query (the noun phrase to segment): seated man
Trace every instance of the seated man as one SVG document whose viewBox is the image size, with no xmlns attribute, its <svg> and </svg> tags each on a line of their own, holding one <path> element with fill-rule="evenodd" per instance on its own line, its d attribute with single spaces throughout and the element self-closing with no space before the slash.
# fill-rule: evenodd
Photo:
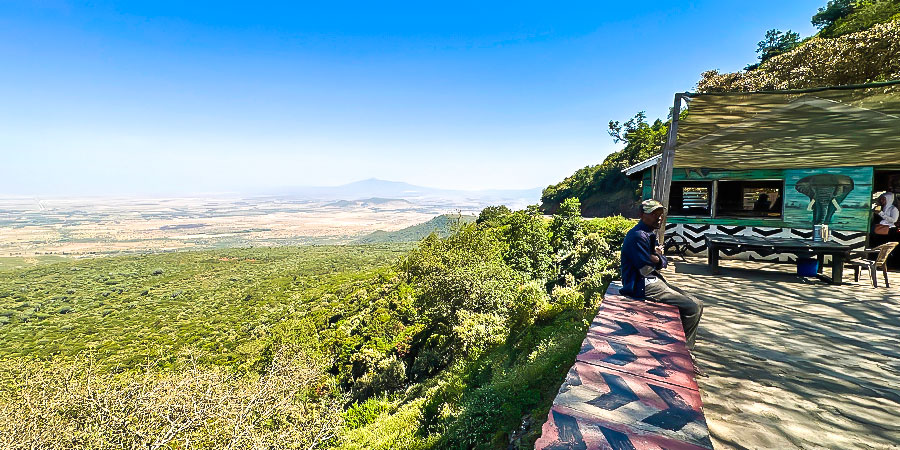
<svg viewBox="0 0 900 450">
<path fill-rule="evenodd" d="M 754 203 L 753 212 L 765 212 L 767 213 L 770 209 L 769 198 L 767 193 L 761 193 L 758 197 L 757 201 Z"/>
<path fill-rule="evenodd" d="M 659 229 L 664 208 L 661 203 L 655 200 L 647 200 L 641 203 L 640 222 L 626 234 L 621 253 L 622 278 L 623 286 L 620 293 L 639 299 L 669 304 L 678 307 L 686 337 L 688 348 L 693 349 L 699 324 L 703 309 L 702 301 L 667 283 L 658 271 L 668 265 L 662 249 L 658 244 L 655 230 Z"/>
</svg>

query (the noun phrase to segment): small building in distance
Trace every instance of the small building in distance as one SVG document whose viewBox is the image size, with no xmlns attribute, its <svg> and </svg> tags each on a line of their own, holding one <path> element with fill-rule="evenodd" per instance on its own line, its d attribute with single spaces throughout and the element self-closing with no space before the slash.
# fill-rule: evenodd
<svg viewBox="0 0 900 450">
<path fill-rule="evenodd" d="M 750 93 L 682 94 L 689 107 L 679 121 L 670 189 L 666 236 L 681 235 L 690 254 L 706 255 L 705 235 L 722 234 L 762 237 L 812 238 L 814 225 L 828 225 L 833 240 L 861 249 L 871 243 L 872 208 L 876 198 L 885 191 L 900 193 L 900 81 L 834 88 Z M 651 198 L 660 160 L 658 156 L 623 170 L 630 178 L 642 180 L 643 198 Z M 793 256 L 754 252 L 724 255 L 743 259 L 787 261 Z"/>
</svg>

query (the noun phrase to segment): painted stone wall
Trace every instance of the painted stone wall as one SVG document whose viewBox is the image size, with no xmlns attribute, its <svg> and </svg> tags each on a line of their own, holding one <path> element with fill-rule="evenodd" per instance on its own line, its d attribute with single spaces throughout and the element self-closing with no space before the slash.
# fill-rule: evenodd
<svg viewBox="0 0 900 450">
<path fill-rule="evenodd" d="M 701 256 L 707 256 L 707 247 L 705 237 L 711 234 L 723 234 L 735 236 L 748 236 L 760 238 L 787 238 L 812 239 L 812 230 L 805 230 L 797 228 L 763 227 L 754 226 L 677 223 L 668 223 L 666 229 L 667 239 L 674 235 L 680 236 L 686 244 L 688 255 Z M 759 251 L 742 252 L 726 249 L 721 254 L 722 258 L 767 261 L 775 261 L 788 262 L 796 259 L 793 255 Z M 833 230 L 831 234 L 831 240 L 847 245 L 855 249 L 863 249 L 866 244 L 867 232 Z M 830 257 L 826 257 L 826 262 L 830 261 Z"/>
<path fill-rule="evenodd" d="M 827 224 L 832 230 L 859 231 L 868 231 L 869 223 L 872 191 L 873 169 L 870 167 L 825 169 L 785 170 L 784 221 L 793 227 L 812 229 L 815 218 L 821 223 Z"/>
<path fill-rule="evenodd" d="M 670 223 L 696 223 L 733 226 L 752 226 L 812 229 L 817 210 L 832 230 L 857 231 L 867 232 L 869 225 L 873 172 L 871 167 L 853 168 L 766 170 L 738 170 L 676 169 L 673 173 L 673 181 L 697 180 L 706 181 L 727 179 L 732 180 L 764 180 L 785 179 L 784 196 L 784 214 L 782 219 L 745 218 L 669 217 Z M 818 200 L 810 207 L 813 198 Z M 837 205 L 832 204 L 833 199 Z"/>
<path fill-rule="evenodd" d="M 762 180 L 783 179 L 785 183 L 783 194 L 784 215 L 781 219 L 753 218 L 668 217 L 667 236 L 677 234 L 686 240 L 689 254 L 706 255 L 705 236 L 709 234 L 726 234 L 740 236 L 798 238 L 811 238 L 814 222 L 829 224 L 833 240 L 859 248 L 865 247 L 869 224 L 872 189 L 873 170 L 870 166 L 847 168 L 764 170 L 742 170 L 674 169 L 673 181 L 696 180 L 700 181 L 721 180 Z M 740 252 L 723 256 L 742 259 L 791 261 L 793 256 L 750 252 Z M 650 190 L 646 185 L 644 191 L 645 198 L 649 198 Z"/>
</svg>

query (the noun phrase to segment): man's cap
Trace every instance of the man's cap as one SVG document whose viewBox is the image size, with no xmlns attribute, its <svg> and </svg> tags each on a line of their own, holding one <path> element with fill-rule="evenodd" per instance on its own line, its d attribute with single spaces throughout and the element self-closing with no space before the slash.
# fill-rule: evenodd
<svg viewBox="0 0 900 450">
<path fill-rule="evenodd" d="M 656 200 L 652 199 L 648 199 L 641 203 L 642 211 L 647 214 L 649 214 L 659 209 L 665 209 L 662 203 Z"/>
</svg>

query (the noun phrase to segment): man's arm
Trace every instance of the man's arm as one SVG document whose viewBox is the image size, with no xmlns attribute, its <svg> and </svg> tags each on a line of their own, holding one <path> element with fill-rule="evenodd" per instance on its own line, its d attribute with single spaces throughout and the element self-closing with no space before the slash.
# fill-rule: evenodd
<svg viewBox="0 0 900 450">
<path fill-rule="evenodd" d="M 667 259 L 664 255 L 664 247 L 658 244 L 654 249 L 654 255 L 658 261 L 655 267 L 658 269 L 662 269 L 667 267 Z"/>
<path fill-rule="evenodd" d="M 627 252 L 631 261 L 633 262 L 635 267 L 641 267 L 649 265 L 657 268 L 661 261 L 659 257 L 655 252 L 649 239 L 641 233 L 629 233 L 626 237 L 623 246 L 623 252 Z"/>
<path fill-rule="evenodd" d="M 900 210 L 897 209 L 899 208 L 894 207 L 893 208 L 889 208 L 886 214 L 886 216 L 881 216 L 885 219 L 891 223 L 893 223 L 897 222 L 898 218 L 900 218 Z M 885 214 L 883 210 L 882 214 Z"/>
</svg>

